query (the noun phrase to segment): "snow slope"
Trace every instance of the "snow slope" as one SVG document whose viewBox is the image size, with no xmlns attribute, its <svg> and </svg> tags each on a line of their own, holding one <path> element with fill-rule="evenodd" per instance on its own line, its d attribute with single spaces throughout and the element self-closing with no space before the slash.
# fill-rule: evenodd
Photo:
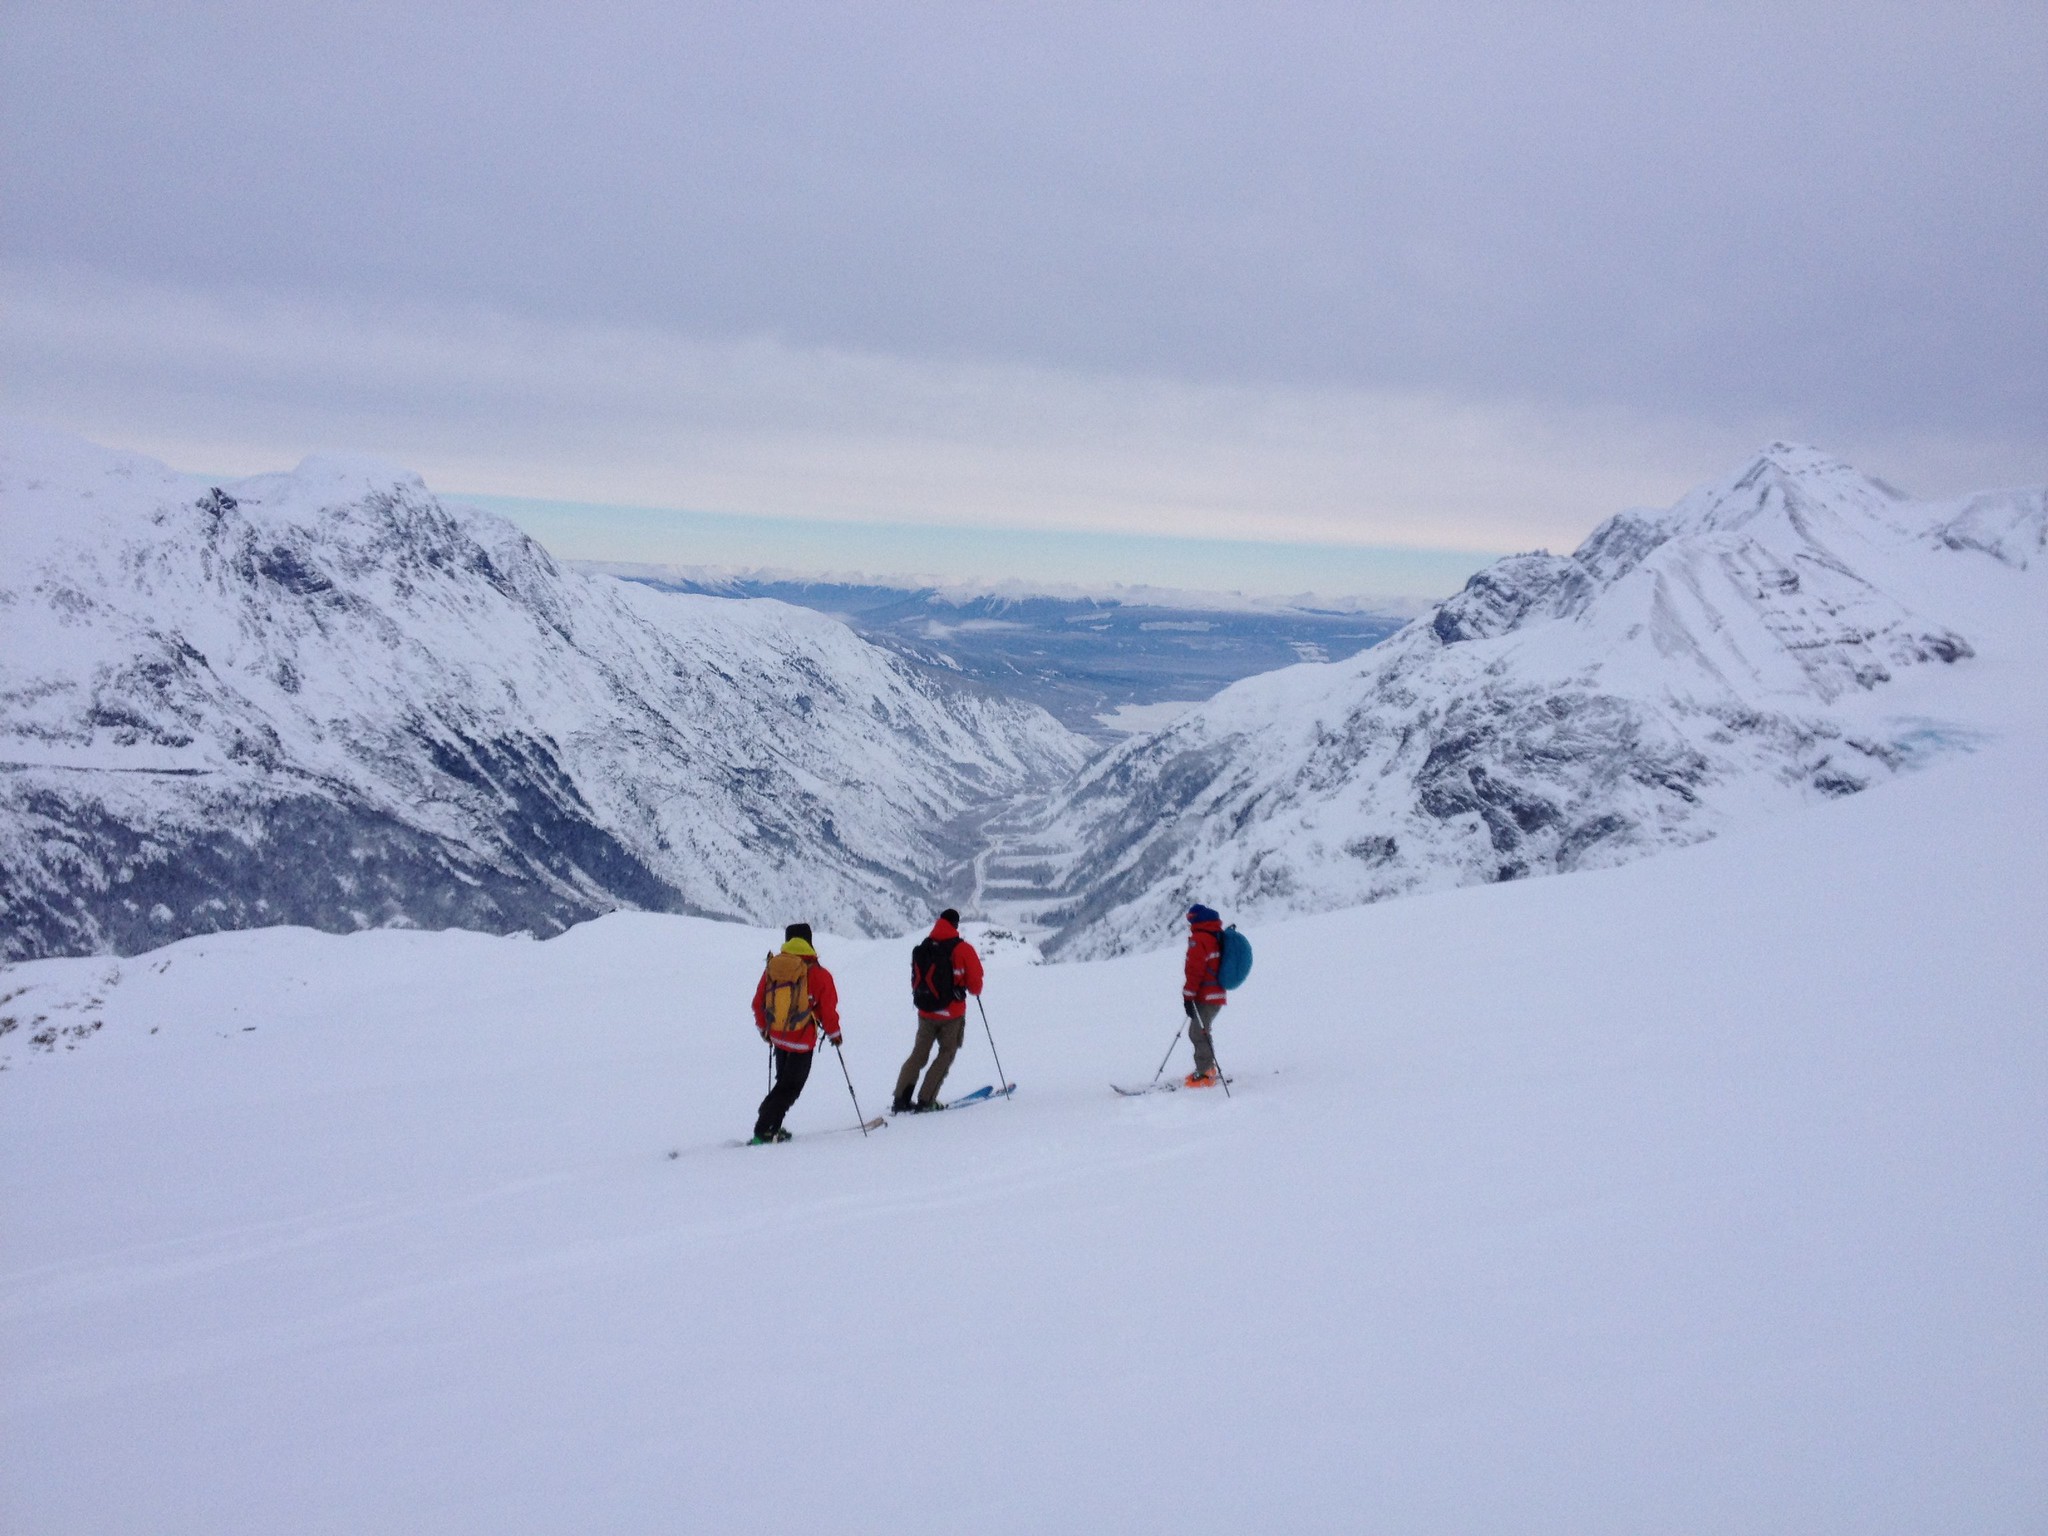
<svg viewBox="0 0 2048 1536">
<path fill-rule="evenodd" d="M 566 571 L 504 520 L 437 502 L 415 475 L 375 464 L 310 459 L 295 471 L 214 487 L 151 462 L 15 423 L 0 430 L 0 957 L 144 949 L 184 934 L 290 921 L 339 931 L 389 923 L 544 932 L 621 905 L 766 920 L 790 906 L 831 909 L 854 930 L 895 931 L 946 885 L 965 853 L 956 825 L 985 805 L 1070 775 L 1087 749 L 1042 711 L 925 677 L 820 616 L 786 606 L 684 598 Z"/>
<path fill-rule="evenodd" d="M 1741 471 L 1660 513 L 1625 513 L 1604 523 L 1573 556 L 1511 556 L 1387 642 L 1335 666 L 1303 666 L 1242 681 L 1158 733 L 1107 753 L 1017 829 L 994 859 L 990 897 L 1058 930 L 1053 952 L 1086 957 L 1143 947 L 1193 899 L 1232 905 L 1252 920 L 1343 907 L 1420 890 L 1616 864 L 1658 848 L 1697 841 L 1771 813 L 1855 792 L 2000 728 L 2006 692 L 1971 679 L 2010 671 L 2048 603 L 2048 515 L 2042 490 L 1990 494 L 1955 503 L 1918 504 L 1813 450 L 1776 443 Z"/>
<path fill-rule="evenodd" d="M 543 942 L 460 933 L 262 931 L 193 938 L 137 959 L 37 960 L 0 974 L 0 1014 L 86 1031 L 28 1048 L 26 1023 L 0 1043 L 0 1528 L 35 1533 L 848 1531 L 1425 1532 L 2039 1532 L 2048 1516 L 2048 958 L 2048 741 L 2038 689 L 2015 687 L 2004 739 L 1862 794 L 1618 868 L 1443 892 L 1261 928 L 1258 969 L 1219 1027 L 1236 1092 L 1115 1100 L 1105 1084 L 1150 1073 L 1178 1020 L 1174 952 L 1055 967 L 992 963 L 988 1007 L 1020 1096 L 1010 1103 L 766 1149 L 738 1149 L 767 1068 L 742 1011 L 769 935 L 685 917 L 617 913 Z M 824 940 L 846 999 L 848 1057 L 866 1108 L 878 1109 L 910 1032 L 901 941 Z M 791 1120 L 804 1133 L 851 1125 L 846 1089 L 828 1057 Z M 989 1081 L 985 1043 L 971 1036 L 954 1082 Z"/>
</svg>

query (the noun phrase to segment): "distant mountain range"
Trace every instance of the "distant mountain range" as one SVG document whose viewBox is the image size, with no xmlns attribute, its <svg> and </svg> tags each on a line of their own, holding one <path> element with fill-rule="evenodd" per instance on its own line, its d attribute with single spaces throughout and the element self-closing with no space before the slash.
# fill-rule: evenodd
<svg viewBox="0 0 2048 1536">
<path fill-rule="evenodd" d="M 2012 635 L 2043 620 L 2048 518 L 2039 489 L 1920 504 L 1812 450 L 1781 444 L 1665 512 L 1614 516 L 1573 554 L 1511 556 L 1377 646 L 1391 618 L 1280 605 L 665 575 L 628 580 L 563 567 L 502 519 L 438 501 L 414 475 L 384 465 L 312 459 L 292 472 L 215 485 L 57 434 L 0 426 L 0 958 L 145 949 L 188 933 L 285 923 L 338 930 L 391 924 L 550 933 L 601 911 L 633 906 L 776 924 L 799 916 L 839 932 L 904 933 L 944 901 L 1030 929 L 1053 956 L 1091 957 L 1157 945 L 1191 898 L 1250 922 L 1452 885 L 1611 865 L 1802 804 L 1853 793 L 1997 727 L 1997 701 L 2039 677 L 2018 672 Z"/>
<path fill-rule="evenodd" d="M 806 580 L 784 575 L 579 561 L 578 569 L 611 574 L 671 592 L 781 601 L 827 613 L 845 622 L 864 638 L 922 669 L 975 681 L 1045 708 L 1072 730 L 1107 744 L 1128 736 L 1240 679 L 1302 661 L 1343 661 L 1397 631 L 1407 616 L 1388 605 L 1269 600 L 1153 589 L 1036 592 L 1013 586 L 904 586 L 870 581 Z"/>
<path fill-rule="evenodd" d="M 547 932 L 622 905 L 778 923 L 799 916 L 853 930 L 900 931 L 964 880 L 977 813 L 1070 776 L 1090 749 L 1039 708 L 892 657 L 828 618 L 781 604 L 683 597 L 565 570 L 508 522 L 438 502 L 414 475 L 379 465 L 312 459 L 293 472 L 216 485 L 63 436 L 13 424 L 0 431 L 0 957 L 143 949 L 189 933 L 290 922 L 334 930 L 390 924 Z"/>
<path fill-rule="evenodd" d="M 1191 898 L 1245 917 L 1334 909 L 1424 889 L 1610 865 L 1801 803 L 1853 793 L 1969 739 L 1990 718 L 1963 699 L 1977 654 L 2042 606 L 2048 519 L 2040 489 L 1921 504 L 1813 450 L 1776 443 L 1734 475 L 1696 491 L 1666 512 L 1614 516 L 1569 557 L 1538 553 L 1503 559 L 1386 643 L 1338 665 L 1292 668 L 1240 682 L 1161 730 L 1110 751 L 1011 827 L 1007 845 L 984 862 L 983 905 L 1023 914 L 1054 931 L 1050 952 L 1083 958 L 1150 946 Z"/>
</svg>

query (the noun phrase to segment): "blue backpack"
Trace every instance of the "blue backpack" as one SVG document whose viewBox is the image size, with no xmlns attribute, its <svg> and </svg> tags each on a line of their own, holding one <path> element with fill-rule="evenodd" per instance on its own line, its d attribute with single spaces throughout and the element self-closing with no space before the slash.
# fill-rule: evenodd
<svg viewBox="0 0 2048 1536">
<path fill-rule="evenodd" d="M 1253 951 L 1249 939 L 1232 925 L 1224 930 L 1221 936 L 1221 950 L 1218 966 L 1218 981 L 1226 991 L 1233 990 L 1242 985 L 1249 975 L 1253 964 Z"/>
</svg>

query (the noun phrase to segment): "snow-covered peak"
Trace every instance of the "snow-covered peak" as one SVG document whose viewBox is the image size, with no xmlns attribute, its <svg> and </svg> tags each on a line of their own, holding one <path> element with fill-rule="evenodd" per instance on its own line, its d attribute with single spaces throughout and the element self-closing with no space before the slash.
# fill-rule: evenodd
<svg viewBox="0 0 2048 1536">
<path fill-rule="evenodd" d="M 1427 633 L 1444 646 L 1523 633 L 1529 647 L 1549 652 L 1551 670 L 1628 651 L 1636 637 L 1652 637 L 1655 685 L 1674 690 L 1831 697 L 1883 681 L 1894 666 L 1936 655 L 1967 655 L 1969 644 L 1949 626 L 1925 624 L 1913 608 L 1917 566 L 1951 514 L 1943 505 L 1907 502 L 1898 492 L 1813 449 L 1778 442 L 1758 454 L 1743 470 L 1701 487 L 1664 512 L 1625 512 L 1607 520 L 1568 558 L 1540 552 L 1507 558 L 1478 573 L 1430 617 Z"/>
<path fill-rule="evenodd" d="M 1154 735 L 1132 740 L 1098 761 L 1027 830 L 1033 860 L 1058 872 L 1038 913 L 1061 932 L 1054 952 L 1101 953 L 1138 943 L 1191 897 L 1257 914 L 1325 909 L 1434 886 L 1615 863 L 1654 848 L 1698 839 L 1772 806 L 1855 792 L 1972 735 L 1982 724 L 1929 723 L 1940 677 L 2007 633 L 2006 617 L 2034 601 L 2012 574 L 2042 564 L 2048 529 L 2041 491 L 1998 493 L 1955 503 L 1918 503 L 1814 449 L 1779 443 L 1665 510 L 1612 517 L 1570 557 L 1531 552 L 1494 563 L 1426 617 L 1348 662 L 1248 678 Z"/>
<path fill-rule="evenodd" d="M 1882 516 L 1906 499 L 1901 492 L 1814 448 L 1777 441 L 1760 450 L 1740 471 L 1695 489 L 1663 515 L 1668 532 L 1678 536 L 1742 528 L 1764 519 L 1827 515 L 1853 521 Z"/>
<path fill-rule="evenodd" d="M 421 475 L 370 456 L 317 455 L 308 457 L 291 471 L 262 474 L 233 482 L 234 497 L 267 522 L 314 526 L 326 520 L 356 516 L 362 507 L 384 503 L 425 502 L 431 495 Z M 451 520 L 502 520 L 472 508 L 449 509 Z"/>
<path fill-rule="evenodd" d="M 29 485 L 51 485 L 87 493 L 104 481 L 122 481 L 134 484 L 176 485 L 192 479 L 145 455 L 107 448 L 82 437 L 22 417 L 0 414 L 0 483 L 15 491 Z"/>
<path fill-rule="evenodd" d="M 147 518 L 149 506 L 193 494 L 194 481 L 145 456 L 109 450 L 75 436 L 17 418 L 0 416 L 0 571 L 18 571 L 56 551 L 103 539 L 111 522 Z"/>
<path fill-rule="evenodd" d="M 1931 537 L 1949 550 L 1981 552 L 2014 569 L 2025 570 L 2048 554 L 2048 489 L 2034 488 L 1982 493 L 1942 506 L 1943 518 Z"/>
<path fill-rule="evenodd" d="M 1899 519 L 1900 508 L 1911 506 L 1901 492 L 1818 450 L 1781 441 L 1766 446 L 1738 471 L 1699 487 L 1665 511 L 1626 511 L 1607 520 L 1576 550 L 1574 558 L 1603 584 L 1625 575 L 1651 551 L 1672 538 L 1698 539 L 1714 534 L 1742 536 L 1786 550 L 1795 545 L 1826 550 L 1831 540 L 1911 535 L 1910 520 Z"/>
<path fill-rule="evenodd" d="M 1578 558 L 1562 558 L 1540 551 L 1508 557 L 1471 576 L 1465 587 L 1437 607 L 1430 619 L 1430 632 L 1445 645 L 1502 635 L 1532 620 L 1563 618 L 1581 611 L 1597 589 L 1598 577 Z"/>
</svg>

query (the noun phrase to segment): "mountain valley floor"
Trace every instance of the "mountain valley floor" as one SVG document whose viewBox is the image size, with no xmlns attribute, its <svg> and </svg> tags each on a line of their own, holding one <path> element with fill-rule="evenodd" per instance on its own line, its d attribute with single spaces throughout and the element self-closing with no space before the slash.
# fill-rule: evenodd
<svg viewBox="0 0 2048 1536">
<path fill-rule="evenodd" d="M 25 1532 L 960 1531 L 2025 1532 L 2048 1516 L 2048 956 L 2048 735 L 2035 720 L 1986 748 L 1868 793 L 1617 869 L 1444 892 L 1262 928 L 1256 971 L 1218 1026 L 1235 1091 L 1117 1100 L 1107 1085 L 1149 1074 L 1179 1019 L 1177 950 L 1056 967 L 995 955 L 986 998 L 1016 1099 L 856 1135 L 853 1112 L 835 1062 L 819 1062 L 784 1147 L 739 1149 L 768 1072 L 745 1010 L 770 932 L 670 916 L 614 914 L 545 942 L 454 933 L 269 930 L 190 939 L 138 958 L 33 961 L 0 972 L 0 1169 L 0 1528 Z M 903 941 L 819 940 L 840 981 L 853 1081 L 875 1114 L 911 1036 Z M 974 1020 L 950 1089 L 994 1079 Z"/>
</svg>

